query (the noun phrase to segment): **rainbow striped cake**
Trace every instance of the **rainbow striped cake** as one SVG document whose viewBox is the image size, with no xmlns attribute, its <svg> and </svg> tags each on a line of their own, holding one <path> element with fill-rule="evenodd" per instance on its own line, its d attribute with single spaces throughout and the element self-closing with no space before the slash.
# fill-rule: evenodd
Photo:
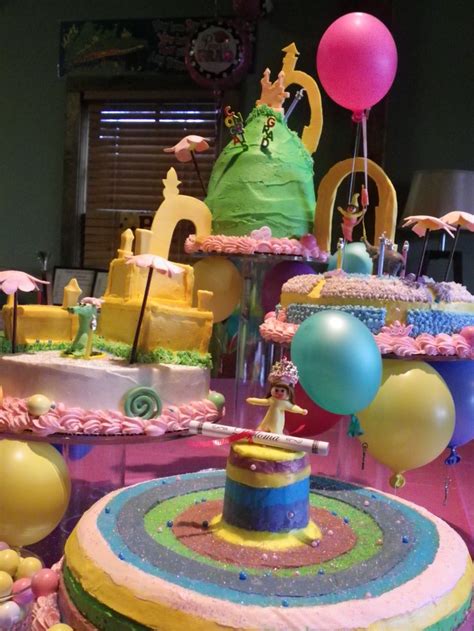
<svg viewBox="0 0 474 631">
<path fill-rule="evenodd" d="M 162 631 L 203 631 L 238 629 L 341 631 L 369 629 L 375 631 L 428 629 L 432 631 L 448 631 L 459 627 L 471 603 L 473 572 L 470 558 L 463 540 L 446 524 L 420 507 L 380 492 L 326 478 L 311 477 L 306 455 L 258 445 L 235 444 L 231 449 L 226 471 L 209 471 L 146 482 L 114 492 L 100 500 L 82 518 L 66 544 L 59 597 L 62 619 L 77 631 L 93 630 L 128 631 L 155 629 Z"/>
</svg>

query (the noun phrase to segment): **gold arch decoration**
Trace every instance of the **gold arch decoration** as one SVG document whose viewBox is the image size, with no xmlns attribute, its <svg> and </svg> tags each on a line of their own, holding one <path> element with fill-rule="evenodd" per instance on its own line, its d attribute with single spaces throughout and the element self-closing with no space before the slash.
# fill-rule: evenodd
<svg viewBox="0 0 474 631">
<path fill-rule="evenodd" d="M 211 234 L 212 214 L 206 204 L 197 198 L 180 194 L 179 189 L 180 182 L 174 168 L 170 168 L 163 182 L 164 186 L 163 192 L 164 200 L 156 212 L 151 226 L 150 253 L 158 255 L 168 259 L 173 233 L 179 221 L 189 219 L 195 226 L 197 239 L 202 240 Z"/>
<path fill-rule="evenodd" d="M 311 76 L 304 72 L 295 69 L 299 54 L 295 44 L 292 43 L 281 50 L 285 53 L 283 58 L 282 69 L 284 76 L 284 85 L 285 89 L 292 84 L 301 86 L 305 90 L 308 100 L 311 112 L 309 125 L 305 126 L 301 138 L 302 142 L 311 154 L 315 152 L 319 143 L 323 124 L 323 117 L 321 95 L 319 88 L 315 80 Z"/>
<path fill-rule="evenodd" d="M 333 166 L 322 179 L 318 188 L 317 197 L 317 206 L 314 225 L 314 233 L 320 248 L 329 252 L 331 245 L 331 234 L 335 200 L 338 188 L 344 179 L 352 172 L 352 159 L 346 159 Z M 368 159 L 368 174 L 377 186 L 379 202 L 375 209 L 375 227 L 373 244 L 383 232 L 388 239 L 394 240 L 395 236 L 397 212 L 397 197 L 395 189 L 391 181 L 383 169 L 372 161 Z M 364 159 L 359 157 L 355 161 L 355 172 L 364 172 Z"/>
</svg>

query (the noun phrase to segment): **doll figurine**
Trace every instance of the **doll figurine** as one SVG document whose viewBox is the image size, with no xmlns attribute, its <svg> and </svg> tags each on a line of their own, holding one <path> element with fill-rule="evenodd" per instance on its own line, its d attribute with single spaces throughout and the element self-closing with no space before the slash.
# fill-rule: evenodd
<svg viewBox="0 0 474 631">
<path fill-rule="evenodd" d="M 298 381 L 298 372 L 296 366 L 285 358 L 273 365 L 268 379 L 270 388 L 266 398 L 247 398 L 247 404 L 264 406 L 269 408 L 263 420 L 258 426 L 258 430 L 279 434 L 283 433 L 285 422 L 285 412 L 290 412 L 305 415 L 309 412 L 294 403 L 294 388 Z"/>
</svg>

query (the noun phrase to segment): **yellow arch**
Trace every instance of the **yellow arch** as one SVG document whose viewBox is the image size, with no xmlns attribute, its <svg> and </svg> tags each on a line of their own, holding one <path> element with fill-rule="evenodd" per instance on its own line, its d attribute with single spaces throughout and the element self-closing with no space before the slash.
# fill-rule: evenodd
<svg viewBox="0 0 474 631">
<path fill-rule="evenodd" d="M 170 168 L 164 181 L 164 200 L 156 212 L 151 226 L 150 253 L 158 255 L 168 259 L 173 233 L 179 221 L 184 220 L 189 220 L 195 225 L 197 238 L 201 240 L 210 235 L 211 231 L 212 216 L 211 212 L 205 203 L 198 199 L 193 197 L 179 194 L 179 182 L 175 169 Z"/>
<path fill-rule="evenodd" d="M 338 163 L 331 168 L 322 179 L 318 188 L 317 199 L 317 207 L 314 226 L 314 231 L 319 247 L 326 251 L 330 251 L 331 243 L 331 233 L 335 200 L 337 191 L 343 179 L 351 173 L 352 165 L 352 159 L 348 159 Z M 392 183 L 382 168 L 372 161 L 368 159 L 368 174 L 375 183 L 378 190 L 379 204 L 375 208 L 375 230 L 373 244 L 383 232 L 389 239 L 394 240 L 395 236 L 397 213 L 397 195 Z M 364 159 L 360 157 L 355 159 L 355 172 L 364 172 Z"/>
<path fill-rule="evenodd" d="M 293 43 L 282 49 L 285 54 L 283 59 L 282 70 L 284 73 L 284 87 L 287 88 L 291 84 L 299 85 L 305 89 L 310 107 L 311 115 L 309 125 L 304 127 L 301 139 L 303 143 L 311 154 L 315 152 L 319 143 L 323 124 L 323 118 L 321 96 L 320 91 L 316 82 L 311 76 L 304 72 L 295 70 L 296 63 L 299 53 L 294 43 Z"/>
</svg>

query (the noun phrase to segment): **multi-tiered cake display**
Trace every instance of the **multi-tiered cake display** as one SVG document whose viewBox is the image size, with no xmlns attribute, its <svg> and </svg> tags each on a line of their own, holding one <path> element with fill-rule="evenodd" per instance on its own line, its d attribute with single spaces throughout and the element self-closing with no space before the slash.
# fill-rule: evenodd
<svg viewBox="0 0 474 631">
<path fill-rule="evenodd" d="M 120 631 L 154 629 L 178 631 L 186 627 L 194 629 L 249 629 L 342 631 L 369 629 L 455 629 L 462 621 L 471 602 L 473 571 L 468 551 L 461 538 L 446 523 L 414 504 L 368 488 L 311 475 L 310 460 L 306 452 L 248 442 L 249 432 L 241 432 L 231 444 L 226 471 L 209 471 L 149 481 L 111 493 L 92 507 L 81 519 L 66 544 L 58 594 L 35 606 L 33 626 L 48 606 L 60 611 L 62 619 L 77 631 L 107 630 Z M 268 405 L 286 402 L 285 412 L 305 412 L 290 400 L 291 392 L 282 386 L 295 383 L 296 368 L 286 360 L 274 368 Z M 272 439 L 279 446 L 282 435 L 255 432 L 254 441 Z"/>
</svg>

